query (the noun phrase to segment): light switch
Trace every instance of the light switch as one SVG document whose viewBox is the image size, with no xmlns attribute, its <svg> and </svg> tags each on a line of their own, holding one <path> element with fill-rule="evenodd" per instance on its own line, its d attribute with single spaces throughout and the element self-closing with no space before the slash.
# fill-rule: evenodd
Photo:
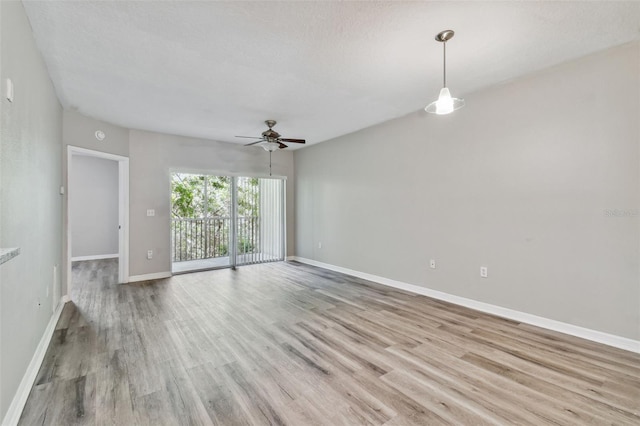
<svg viewBox="0 0 640 426">
<path fill-rule="evenodd" d="M 155 216 L 155 210 L 153 209 L 147 209 L 147 216 L 150 217 Z"/>
</svg>

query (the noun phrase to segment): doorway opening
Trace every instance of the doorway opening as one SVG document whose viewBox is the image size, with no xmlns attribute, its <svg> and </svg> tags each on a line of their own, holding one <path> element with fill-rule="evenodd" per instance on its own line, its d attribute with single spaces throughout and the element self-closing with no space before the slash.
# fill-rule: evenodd
<svg viewBox="0 0 640 426">
<path fill-rule="evenodd" d="M 66 253 L 67 293 L 70 297 L 73 286 L 85 281 L 88 276 L 100 276 L 102 281 L 107 284 L 126 283 L 129 277 L 128 256 L 129 158 L 77 147 L 69 146 L 67 152 L 67 248 Z"/>
<path fill-rule="evenodd" d="M 284 260 L 285 250 L 284 179 L 274 179 L 183 173 L 176 172 L 171 175 L 171 225 L 172 273 L 176 274 L 250 264 Z"/>
</svg>

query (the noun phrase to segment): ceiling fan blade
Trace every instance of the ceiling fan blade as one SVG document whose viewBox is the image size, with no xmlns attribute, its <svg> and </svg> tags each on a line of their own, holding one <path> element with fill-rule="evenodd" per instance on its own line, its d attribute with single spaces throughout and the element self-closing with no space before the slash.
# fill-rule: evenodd
<svg viewBox="0 0 640 426">
<path fill-rule="evenodd" d="M 258 139 L 262 139 L 262 137 L 258 137 L 242 136 L 234 136 L 237 138 L 247 138 Z"/>
<path fill-rule="evenodd" d="M 296 139 L 284 138 L 280 138 L 281 141 L 289 142 L 294 143 L 301 143 L 303 144 L 307 142 L 303 139 Z"/>
<path fill-rule="evenodd" d="M 279 147 L 280 149 L 287 148 L 288 146 L 281 142 L 277 142 L 279 143 Z"/>
<path fill-rule="evenodd" d="M 243 146 L 249 146 L 253 145 L 264 142 L 261 140 L 258 141 L 246 144 Z"/>
</svg>

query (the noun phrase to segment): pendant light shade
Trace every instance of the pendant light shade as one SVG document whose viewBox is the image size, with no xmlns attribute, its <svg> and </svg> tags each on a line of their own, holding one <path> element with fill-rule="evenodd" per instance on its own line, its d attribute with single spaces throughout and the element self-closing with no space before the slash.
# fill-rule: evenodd
<svg viewBox="0 0 640 426">
<path fill-rule="evenodd" d="M 457 98 L 452 98 L 449 91 L 448 87 L 443 87 L 440 92 L 439 96 L 437 100 L 429 104 L 424 110 L 430 113 L 434 113 L 440 115 L 448 114 L 456 110 L 462 108 L 465 104 L 465 100 Z"/>
<path fill-rule="evenodd" d="M 452 97 L 449 90 L 446 85 L 446 42 L 453 37 L 455 31 L 449 30 L 445 30 L 436 35 L 435 39 L 438 41 L 443 43 L 443 87 L 440 91 L 438 99 L 428 105 L 425 109 L 426 112 L 441 115 L 448 114 L 456 110 L 461 108 L 465 105 L 465 101 L 462 99 Z"/>
</svg>

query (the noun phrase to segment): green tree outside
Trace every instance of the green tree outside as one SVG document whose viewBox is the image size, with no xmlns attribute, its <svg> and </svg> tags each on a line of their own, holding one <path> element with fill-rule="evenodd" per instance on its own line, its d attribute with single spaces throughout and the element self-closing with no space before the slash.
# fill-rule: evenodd
<svg viewBox="0 0 640 426">
<path fill-rule="evenodd" d="M 173 261 L 202 259 L 213 257 L 228 256 L 228 245 L 230 232 L 231 200 L 231 177 L 180 173 L 174 173 L 171 177 L 171 203 L 173 250 Z M 238 178 L 237 188 L 238 218 L 237 241 L 238 254 L 253 253 L 258 248 L 259 228 L 259 178 Z"/>
</svg>

